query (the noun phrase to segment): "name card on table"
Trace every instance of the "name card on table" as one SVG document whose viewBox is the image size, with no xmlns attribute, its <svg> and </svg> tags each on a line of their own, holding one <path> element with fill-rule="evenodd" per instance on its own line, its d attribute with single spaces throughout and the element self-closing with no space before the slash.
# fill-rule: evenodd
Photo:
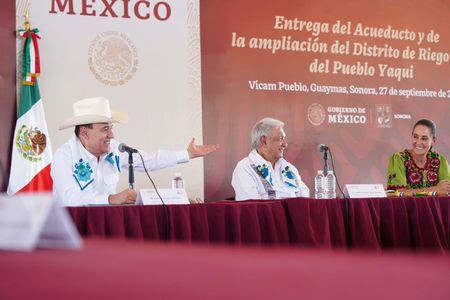
<svg viewBox="0 0 450 300">
<path fill-rule="evenodd" d="M 344 190 L 344 195 L 349 198 L 385 198 L 386 194 L 384 188 L 382 184 L 346 184 Z"/>
<path fill-rule="evenodd" d="M 19 194 L 15 196 L 0 195 L 0 249 L 30 251 L 37 247 L 44 248 L 79 249 L 82 247 L 82 241 L 77 230 L 74 225 L 73 222 L 65 208 L 61 207 L 53 201 L 51 194 Z"/>
<path fill-rule="evenodd" d="M 190 204 L 185 189 L 158 189 L 158 191 L 164 201 L 165 204 Z M 156 189 L 141 189 L 138 195 L 137 199 L 136 204 L 147 205 L 160 205 L 162 204 L 161 200 L 155 190 Z"/>
</svg>

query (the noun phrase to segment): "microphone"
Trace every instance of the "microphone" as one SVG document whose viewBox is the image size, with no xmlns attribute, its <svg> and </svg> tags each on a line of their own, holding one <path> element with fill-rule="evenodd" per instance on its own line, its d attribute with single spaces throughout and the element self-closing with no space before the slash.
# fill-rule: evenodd
<svg viewBox="0 0 450 300">
<path fill-rule="evenodd" d="M 319 144 L 317 147 L 318 152 L 324 152 L 328 151 L 329 147 L 327 145 L 323 144 Z"/>
<path fill-rule="evenodd" d="M 135 149 L 126 145 L 125 143 L 120 143 L 118 147 L 118 150 L 121 152 L 136 153 L 139 151 Z"/>
<path fill-rule="evenodd" d="M 133 153 L 137 153 L 139 152 L 135 149 L 126 145 L 127 144 L 121 143 L 120 143 L 118 147 L 118 150 L 121 152 L 127 152 L 128 154 L 129 172 L 128 171 L 129 183 L 129 188 L 134 189 L 134 177 L 133 158 Z"/>
<path fill-rule="evenodd" d="M 319 144 L 317 148 L 318 152 L 323 152 L 324 165 L 323 170 L 324 176 L 327 176 L 329 168 L 328 167 L 328 152 L 329 148 L 327 145 L 323 144 Z"/>
</svg>

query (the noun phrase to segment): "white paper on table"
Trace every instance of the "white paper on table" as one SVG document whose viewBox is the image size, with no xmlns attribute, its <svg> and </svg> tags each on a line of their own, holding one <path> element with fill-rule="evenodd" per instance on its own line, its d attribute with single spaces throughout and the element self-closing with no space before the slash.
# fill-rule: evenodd
<svg viewBox="0 0 450 300">
<path fill-rule="evenodd" d="M 183 189 L 157 189 L 162 198 L 165 204 L 189 204 L 189 202 L 186 191 Z M 136 203 L 136 204 L 145 205 L 160 205 L 162 204 L 161 200 L 154 189 L 140 189 Z"/>
<path fill-rule="evenodd" d="M 386 194 L 384 188 L 382 184 L 346 184 L 344 190 L 344 195 L 349 198 L 385 198 Z"/>
<path fill-rule="evenodd" d="M 74 225 L 73 222 L 65 208 L 61 207 L 52 199 L 51 193 L 29 194 L 18 194 L 14 196 L 0 195 L 0 249 L 4 249 L 30 251 L 37 247 L 46 248 L 79 249 L 82 247 L 82 241 L 77 230 Z"/>
</svg>

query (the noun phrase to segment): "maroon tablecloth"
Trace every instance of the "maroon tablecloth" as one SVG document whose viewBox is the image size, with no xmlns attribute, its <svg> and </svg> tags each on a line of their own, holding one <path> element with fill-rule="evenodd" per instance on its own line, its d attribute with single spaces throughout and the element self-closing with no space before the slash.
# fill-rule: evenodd
<svg viewBox="0 0 450 300">
<path fill-rule="evenodd" d="M 165 208 L 161 206 L 109 206 L 71 207 L 69 211 L 80 233 L 85 236 L 124 237 L 151 240 L 171 240 L 191 242 L 249 244 L 293 245 L 324 248 L 403 249 L 449 250 L 450 232 L 450 219 L 449 215 L 450 197 L 410 197 L 406 198 L 344 199 L 319 200 L 304 198 L 269 201 L 252 201 L 236 202 L 228 201 L 191 205 L 170 205 Z M 167 223 L 170 228 L 167 233 Z"/>
<path fill-rule="evenodd" d="M 206 245 L 192 245 L 173 243 L 152 243 L 140 241 L 128 241 L 112 239 L 94 240 L 85 240 L 85 248 L 81 251 L 36 250 L 32 253 L 0 252 L 0 299 L 44 299 L 48 300 L 97 299 L 133 299 L 259 299 L 352 299 L 439 300 L 450 300 L 450 262 L 448 254 L 389 252 L 378 253 L 371 251 L 327 251 L 280 247 L 275 248 L 261 247 L 225 247 Z"/>
</svg>

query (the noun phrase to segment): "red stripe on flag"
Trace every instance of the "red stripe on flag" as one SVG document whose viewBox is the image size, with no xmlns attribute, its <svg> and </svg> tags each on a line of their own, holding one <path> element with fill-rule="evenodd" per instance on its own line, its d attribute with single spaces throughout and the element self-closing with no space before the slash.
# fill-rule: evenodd
<svg viewBox="0 0 450 300">
<path fill-rule="evenodd" d="M 51 167 L 51 163 L 44 168 L 44 169 L 34 176 L 34 178 L 23 188 L 18 192 L 33 192 L 46 191 L 50 191 L 52 190 L 53 182 L 50 173 Z"/>
<path fill-rule="evenodd" d="M 41 74 L 40 73 L 40 60 L 39 49 L 37 40 L 38 38 L 40 39 L 39 35 L 33 32 L 32 35 L 32 40 L 34 48 L 35 56 L 35 70 L 34 74 Z M 34 77 L 35 75 L 33 75 L 33 76 Z M 38 76 L 40 75 L 37 75 Z M 34 83 L 34 80 L 33 81 Z"/>
</svg>

